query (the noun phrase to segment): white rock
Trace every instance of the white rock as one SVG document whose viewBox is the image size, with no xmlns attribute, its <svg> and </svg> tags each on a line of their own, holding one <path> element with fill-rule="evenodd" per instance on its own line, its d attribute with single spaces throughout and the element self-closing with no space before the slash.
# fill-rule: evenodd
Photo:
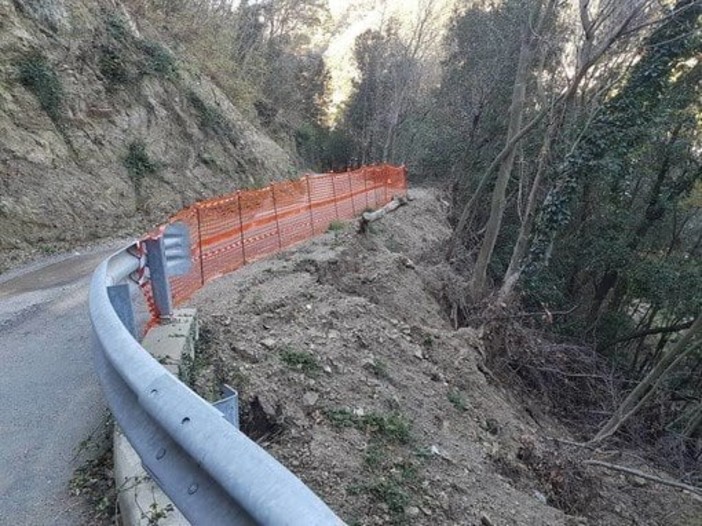
<svg viewBox="0 0 702 526">
<path fill-rule="evenodd" d="M 303 396 L 303 404 L 306 406 L 312 406 L 316 404 L 319 398 L 319 394 L 317 392 L 311 391 L 307 391 Z"/>
<path fill-rule="evenodd" d="M 276 344 L 276 340 L 272 338 L 266 338 L 260 342 L 261 345 L 267 349 L 271 350 L 275 348 Z"/>
</svg>

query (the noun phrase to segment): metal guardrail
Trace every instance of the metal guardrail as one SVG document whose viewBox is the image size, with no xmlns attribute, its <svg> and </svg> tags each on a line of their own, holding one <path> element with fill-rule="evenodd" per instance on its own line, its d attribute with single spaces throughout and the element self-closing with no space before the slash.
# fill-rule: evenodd
<svg viewBox="0 0 702 526">
<path fill-rule="evenodd" d="M 223 414 L 172 375 L 140 345 L 136 338 L 137 330 L 130 294 L 134 287 L 129 276 L 147 267 L 147 259 L 138 252 L 136 242 L 106 259 L 94 272 L 89 293 L 90 316 L 96 339 L 95 352 L 96 368 L 109 406 L 117 422 L 140 457 L 144 467 L 187 519 L 195 525 L 253 525 L 328 526 L 345 524 L 306 485 L 225 418 Z M 169 268 L 165 261 L 161 261 L 161 270 Z"/>
</svg>

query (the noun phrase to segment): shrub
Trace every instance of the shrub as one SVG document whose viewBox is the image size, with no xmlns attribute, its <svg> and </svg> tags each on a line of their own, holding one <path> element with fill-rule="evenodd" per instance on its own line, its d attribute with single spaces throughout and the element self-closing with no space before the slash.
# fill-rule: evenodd
<svg viewBox="0 0 702 526">
<path fill-rule="evenodd" d="M 189 91 L 187 95 L 189 101 L 200 117 L 200 123 L 203 128 L 208 129 L 216 133 L 221 134 L 233 141 L 233 130 L 227 118 L 215 107 L 207 103 L 198 95 L 193 91 Z"/>
<path fill-rule="evenodd" d="M 17 66 L 21 84 L 35 95 L 46 114 L 57 124 L 61 122 L 62 112 L 63 90 L 58 77 L 46 58 L 39 54 L 33 54 L 21 60 Z"/>
<path fill-rule="evenodd" d="M 123 163 L 129 174 L 129 175 L 138 190 L 145 176 L 156 173 L 158 169 L 157 163 L 151 160 L 146 150 L 146 146 L 142 140 L 136 140 L 129 144 L 128 151 Z"/>
<path fill-rule="evenodd" d="M 174 57 L 168 50 L 159 43 L 147 40 L 139 42 L 139 46 L 146 56 L 146 60 L 141 71 L 145 74 L 159 75 L 168 78 L 174 78 L 177 74 L 177 65 Z"/>
<path fill-rule="evenodd" d="M 100 72 L 110 84 L 115 85 L 121 84 L 122 85 L 129 83 L 131 76 L 117 48 L 107 45 L 100 46 L 99 67 Z"/>
</svg>

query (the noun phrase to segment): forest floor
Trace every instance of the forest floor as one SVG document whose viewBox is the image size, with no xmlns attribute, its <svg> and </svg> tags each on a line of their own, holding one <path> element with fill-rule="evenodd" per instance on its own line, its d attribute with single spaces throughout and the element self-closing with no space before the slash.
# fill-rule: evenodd
<svg viewBox="0 0 702 526">
<path fill-rule="evenodd" d="M 413 189 L 415 200 L 375 223 L 367 234 L 358 234 L 350 223 L 275 257 L 248 266 L 207 286 L 190 303 L 199 309 L 202 327 L 199 364 L 191 381 L 203 397 L 214 399 L 222 381 L 238 389 L 242 403 L 242 429 L 309 485 L 350 525 L 404 524 L 423 525 L 631 525 L 702 526 L 702 503 L 692 495 L 638 478 L 581 464 L 586 457 L 616 462 L 660 476 L 667 475 L 642 461 L 636 451 L 612 454 L 568 446 L 551 438 L 572 439 L 572 432 L 532 401 L 528 403 L 495 379 L 485 364 L 481 333 L 472 329 L 453 330 L 440 300 L 458 280 L 442 259 L 451 230 L 445 218 L 447 204 L 431 189 Z"/>
</svg>

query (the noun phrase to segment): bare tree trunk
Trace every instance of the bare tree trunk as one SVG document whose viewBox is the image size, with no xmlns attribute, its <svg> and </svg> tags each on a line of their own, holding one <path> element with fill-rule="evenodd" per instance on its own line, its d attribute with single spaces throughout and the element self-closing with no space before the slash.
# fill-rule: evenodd
<svg viewBox="0 0 702 526">
<path fill-rule="evenodd" d="M 558 96 L 551 107 L 544 108 L 540 111 L 526 124 L 506 142 L 505 146 L 486 169 L 473 195 L 463 208 L 450 243 L 448 257 L 452 256 L 463 232 L 466 227 L 474 205 L 479 198 L 492 172 L 502 165 L 523 138 L 527 134 L 540 123 L 543 118 L 550 114 L 563 103 L 575 95 L 581 82 L 589 70 L 622 35 L 633 32 L 639 28 L 629 29 L 630 24 L 644 8 L 647 2 L 638 1 L 625 19 L 615 26 L 601 44 L 595 50 L 591 41 L 595 25 L 601 27 L 611 13 L 603 13 L 601 18 L 595 23 L 588 19 L 584 20 L 586 35 L 585 49 L 578 58 L 578 68 L 568 88 Z M 587 12 L 588 0 L 581 0 L 582 4 Z M 547 13 L 555 7 L 555 2 L 551 1 Z"/>
<path fill-rule="evenodd" d="M 628 419 L 650 398 L 663 377 L 679 363 L 695 346 L 689 344 L 702 330 L 702 314 L 700 314 L 678 342 L 668 351 L 658 363 L 627 397 L 619 406 L 611 417 L 590 442 L 599 442 L 613 435 L 621 426 Z"/>
<path fill-rule="evenodd" d="M 506 204 L 506 191 L 514 164 L 516 150 L 514 146 L 500 163 L 494 189 L 492 195 L 491 210 L 484 236 L 470 283 L 470 293 L 474 299 L 479 299 L 485 295 L 487 272 L 501 226 Z M 511 144 L 522 128 L 522 124 L 526 94 L 526 85 L 536 46 L 538 45 L 537 37 L 532 35 L 530 24 L 528 23 L 522 31 L 522 39 L 512 95 L 512 100 L 509 112 L 509 122 L 506 143 Z M 546 22 L 552 15 L 555 5 L 555 0 L 549 0 L 548 4 L 540 14 L 536 30 L 537 36 L 541 33 Z"/>
<path fill-rule="evenodd" d="M 534 220 L 537 203 L 537 197 L 550 155 L 551 145 L 558 129 L 558 122 L 554 119 L 550 124 L 540 151 L 537 168 L 531 187 L 519 232 L 513 251 L 508 268 L 503 279 L 503 283 L 498 296 L 501 302 L 508 301 L 512 294 L 521 274 L 521 265 L 527 251 L 529 238 Z"/>
</svg>

